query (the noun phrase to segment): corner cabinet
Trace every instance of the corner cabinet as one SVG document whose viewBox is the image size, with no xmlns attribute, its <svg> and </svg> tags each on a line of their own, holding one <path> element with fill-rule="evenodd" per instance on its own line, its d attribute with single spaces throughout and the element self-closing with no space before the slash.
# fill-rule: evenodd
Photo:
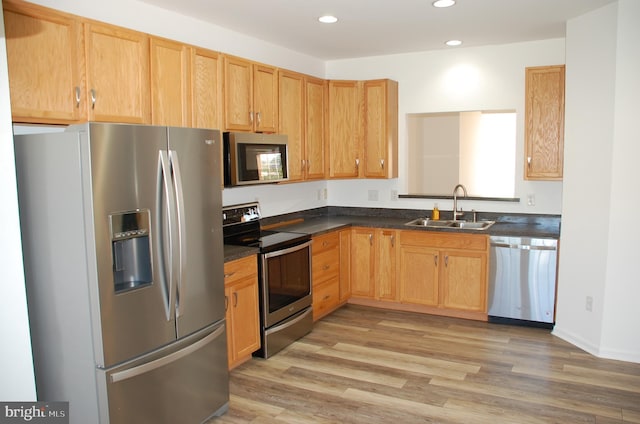
<svg viewBox="0 0 640 424">
<path fill-rule="evenodd" d="M 305 77 L 305 124 L 304 128 L 305 132 L 304 141 L 304 174 L 306 180 L 318 180 L 325 179 L 325 161 L 326 119 L 327 97 L 327 82 L 321 79 L 309 77 Z"/>
<path fill-rule="evenodd" d="M 386 79 L 365 81 L 329 81 L 329 141 L 328 145 L 329 155 L 329 178 L 396 178 L 398 174 L 398 82 Z"/>
<path fill-rule="evenodd" d="M 563 147 L 564 125 L 565 71 L 565 65 L 526 68 L 525 97 L 525 180 L 563 180 Z"/>
<path fill-rule="evenodd" d="M 230 369 L 250 359 L 253 353 L 260 348 L 258 290 L 257 259 L 256 255 L 224 263 L 225 293 L 228 363 Z"/>
<path fill-rule="evenodd" d="M 329 178 L 358 178 L 360 174 L 360 163 L 362 159 L 360 153 L 361 83 L 357 81 L 339 81 L 331 80 L 329 84 L 328 93 L 329 108 L 328 119 L 329 123 L 328 140 L 328 152 Z"/>
</svg>

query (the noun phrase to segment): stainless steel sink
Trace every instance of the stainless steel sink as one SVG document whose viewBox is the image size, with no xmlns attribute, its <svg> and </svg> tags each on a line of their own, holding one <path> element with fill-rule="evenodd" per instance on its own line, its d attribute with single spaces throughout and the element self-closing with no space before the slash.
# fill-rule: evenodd
<svg viewBox="0 0 640 424">
<path fill-rule="evenodd" d="M 406 225 L 416 227 L 441 228 L 476 230 L 483 230 L 487 229 L 495 223 L 495 221 L 477 221 L 477 222 L 461 220 L 432 220 L 428 218 L 418 218 L 404 224 Z"/>
</svg>

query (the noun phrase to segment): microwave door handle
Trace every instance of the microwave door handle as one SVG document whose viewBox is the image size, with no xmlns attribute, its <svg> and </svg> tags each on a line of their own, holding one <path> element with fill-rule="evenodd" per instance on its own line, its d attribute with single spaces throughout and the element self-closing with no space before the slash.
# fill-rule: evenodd
<svg viewBox="0 0 640 424">
<path fill-rule="evenodd" d="M 167 153 L 161 150 L 158 157 L 157 179 L 156 186 L 156 216 L 159 218 L 155 220 L 156 231 L 158 242 L 158 250 L 157 254 L 159 271 L 158 277 L 164 302 L 165 313 L 167 321 L 171 320 L 173 316 L 171 307 L 174 302 L 173 278 L 172 265 L 172 246 L 174 227 L 169 206 L 172 202 L 173 194 L 169 185 L 170 181 L 168 177 L 170 170 Z"/>
<path fill-rule="evenodd" d="M 182 176 L 177 152 L 172 150 L 169 153 L 169 159 L 172 169 L 173 185 L 175 197 L 174 200 L 178 237 L 178 252 L 176 256 L 177 283 L 176 292 L 176 317 L 181 316 L 181 305 L 180 298 L 184 299 L 186 287 L 184 283 L 185 279 L 185 270 L 187 269 L 186 234 L 186 224 Z"/>
</svg>

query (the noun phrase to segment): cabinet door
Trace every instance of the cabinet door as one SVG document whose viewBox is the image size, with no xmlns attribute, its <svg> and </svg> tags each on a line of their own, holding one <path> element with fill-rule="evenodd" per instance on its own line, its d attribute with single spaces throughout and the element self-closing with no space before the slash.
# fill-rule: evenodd
<svg viewBox="0 0 640 424">
<path fill-rule="evenodd" d="M 232 345 L 232 349 L 234 353 L 234 362 L 250 356 L 252 353 L 260 348 L 259 323 L 257 279 L 253 278 L 247 278 L 233 284 L 230 288 L 228 302 L 228 306 L 231 310 Z"/>
<path fill-rule="evenodd" d="M 150 123 L 149 80 L 149 37 L 145 34 L 94 22 L 86 22 L 84 26 L 85 30 L 85 52 L 87 72 L 87 88 L 89 92 L 89 119 L 93 121 L 133 123 Z"/>
<path fill-rule="evenodd" d="M 276 132 L 278 124 L 278 78 L 276 68 L 255 64 L 253 66 L 253 94 L 254 130 L 257 132 Z"/>
<path fill-rule="evenodd" d="M 340 230 L 340 302 L 344 302 L 348 300 L 351 295 L 351 229 Z"/>
<path fill-rule="evenodd" d="M 471 252 L 441 251 L 442 270 L 441 275 L 442 299 L 442 303 L 445 308 L 456 309 L 471 311 L 486 312 L 487 280 L 486 264 L 487 260 L 485 253 Z"/>
<path fill-rule="evenodd" d="M 437 250 L 432 248 L 417 246 L 407 246 L 401 245 L 399 249 L 399 263 L 400 302 L 435 306 L 439 305 L 438 275 L 439 265 L 439 254 Z"/>
<path fill-rule="evenodd" d="M 222 129 L 221 114 L 221 104 L 222 82 L 221 61 L 218 53 L 204 49 L 197 48 L 193 48 L 191 57 L 192 79 L 191 101 L 192 113 L 192 126 L 196 128 L 201 128 Z"/>
<path fill-rule="evenodd" d="M 375 263 L 374 246 L 374 236 L 375 230 L 367 228 L 354 228 L 351 234 L 351 294 L 355 297 L 361 297 L 373 299 L 375 295 L 374 268 Z"/>
<path fill-rule="evenodd" d="M 359 174 L 360 162 L 360 118 L 361 96 L 360 84 L 356 81 L 329 81 L 329 178 L 357 178 Z"/>
<path fill-rule="evenodd" d="M 563 151 L 564 117 L 565 66 L 556 66 L 526 68 L 525 131 L 525 179 L 536 180 L 561 180 L 563 176 Z"/>
<path fill-rule="evenodd" d="M 364 99 L 364 132 L 363 136 L 364 152 L 364 178 L 394 178 L 398 176 L 397 163 L 398 108 L 397 82 L 389 80 L 364 81 L 363 87 Z"/>
<path fill-rule="evenodd" d="M 71 16 L 23 3 L 3 2 L 12 118 L 14 122 L 59 123 L 68 123 L 86 119 L 86 105 L 85 88 L 82 84 L 82 38 L 78 21 Z"/>
<path fill-rule="evenodd" d="M 252 101 L 253 97 L 252 68 L 251 62 L 242 59 L 229 56 L 224 56 L 224 84 L 223 88 L 224 96 L 225 129 L 230 130 L 253 131 L 253 120 Z"/>
<path fill-rule="evenodd" d="M 375 271 L 374 276 L 376 283 L 376 298 L 382 300 L 389 300 L 393 301 L 397 300 L 396 269 L 396 232 L 391 230 L 377 230 L 376 235 L 376 248 Z"/>
<path fill-rule="evenodd" d="M 190 113 L 190 64 L 190 48 L 185 45 L 172 41 L 151 37 L 150 42 L 151 76 L 151 122 L 155 125 L 162 125 L 187 127 L 191 124 Z"/>
<path fill-rule="evenodd" d="M 326 116 L 325 111 L 327 107 L 327 84 L 324 80 L 312 78 L 306 78 L 305 84 L 306 90 L 306 107 L 305 146 L 306 155 L 305 170 L 307 180 L 316 179 L 325 179 L 325 137 L 326 126 L 325 123 Z"/>
<path fill-rule="evenodd" d="M 288 136 L 288 154 L 289 176 L 289 181 L 303 180 L 305 168 L 304 129 L 304 79 L 302 75 L 296 73 L 279 70 L 279 133 L 284 134 Z"/>
</svg>

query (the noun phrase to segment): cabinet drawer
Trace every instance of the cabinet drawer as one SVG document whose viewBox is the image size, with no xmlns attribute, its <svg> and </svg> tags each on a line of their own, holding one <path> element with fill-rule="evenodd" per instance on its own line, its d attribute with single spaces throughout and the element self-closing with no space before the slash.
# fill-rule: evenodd
<svg viewBox="0 0 640 424">
<path fill-rule="evenodd" d="M 256 256 L 250 256 L 248 257 L 228 262 L 224 264 L 224 271 L 225 285 L 227 285 L 247 277 L 257 276 L 257 260 Z"/>
<path fill-rule="evenodd" d="M 324 251 L 318 254 L 314 254 L 312 257 L 312 279 L 314 287 L 317 284 L 330 280 L 338 280 L 340 271 L 340 252 L 338 248 L 335 249 Z"/>
<path fill-rule="evenodd" d="M 314 286 L 313 293 L 313 315 L 314 319 L 321 317 L 330 311 L 336 308 L 339 304 L 339 285 L 337 281 L 332 281 L 318 286 Z"/>
<path fill-rule="evenodd" d="M 400 245 L 422 246 L 438 248 L 463 249 L 468 250 L 477 250 L 488 251 L 488 235 L 464 234 L 424 231 L 400 231 Z"/>
<path fill-rule="evenodd" d="M 336 231 L 319 236 L 313 237 L 312 250 L 312 254 L 315 255 L 318 253 L 323 252 L 329 250 L 338 250 L 340 246 L 340 233 Z"/>
</svg>

